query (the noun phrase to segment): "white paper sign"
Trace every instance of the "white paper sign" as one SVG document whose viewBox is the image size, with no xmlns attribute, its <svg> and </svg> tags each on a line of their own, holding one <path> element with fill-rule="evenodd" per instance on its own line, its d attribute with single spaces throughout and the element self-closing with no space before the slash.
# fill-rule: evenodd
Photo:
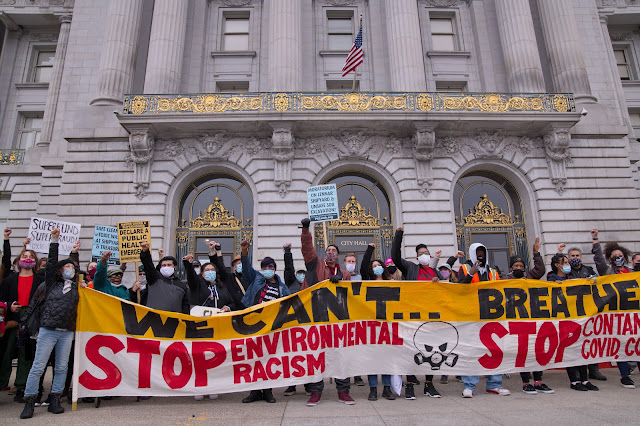
<svg viewBox="0 0 640 426">
<path fill-rule="evenodd" d="M 329 184 L 310 187 L 307 188 L 309 217 L 312 222 L 320 222 L 332 220 L 337 220 L 339 217 L 339 210 L 338 203 L 337 188 L 335 184 Z"/>
<path fill-rule="evenodd" d="M 49 219 L 33 217 L 32 216 L 28 232 L 28 236 L 30 239 L 30 243 L 27 248 L 41 254 L 48 254 L 51 237 L 51 231 L 56 228 L 60 229 L 59 244 L 59 256 L 68 256 L 73 246 L 80 237 L 81 224 L 72 223 Z"/>
</svg>

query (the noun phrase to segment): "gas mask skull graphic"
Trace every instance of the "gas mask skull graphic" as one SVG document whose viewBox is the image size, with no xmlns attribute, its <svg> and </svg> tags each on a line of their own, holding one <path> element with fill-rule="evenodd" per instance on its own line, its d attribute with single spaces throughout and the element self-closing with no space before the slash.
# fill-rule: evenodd
<svg viewBox="0 0 640 426">
<path fill-rule="evenodd" d="M 438 321 L 430 321 L 422 324 L 416 331 L 414 335 L 414 344 L 419 352 L 414 357 L 414 361 L 419 365 L 425 363 L 429 363 L 432 370 L 439 370 L 443 363 L 450 367 L 454 367 L 458 359 L 458 355 L 453 353 L 459 342 L 459 335 L 456 328 L 449 323 Z"/>
</svg>

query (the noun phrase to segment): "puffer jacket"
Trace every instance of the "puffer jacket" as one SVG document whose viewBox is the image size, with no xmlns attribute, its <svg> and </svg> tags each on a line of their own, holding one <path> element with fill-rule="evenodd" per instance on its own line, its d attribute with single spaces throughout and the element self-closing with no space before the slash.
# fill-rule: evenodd
<svg viewBox="0 0 640 426">
<path fill-rule="evenodd" d="M 44 303 L 44 307 L 41 319 L 41 326 L 45 327 L 63 329 L 74 331 L 76 327 L 77 307 L 79 299 L 78 286 L 75 282 L 71 285 L 71 289 L 67 293 L 63 293 L 64 279 L 56 277 L 59 245 L 57 242 L 50 243 L 48 259 L 46 269 L 46 295 Z"/>
</svg>

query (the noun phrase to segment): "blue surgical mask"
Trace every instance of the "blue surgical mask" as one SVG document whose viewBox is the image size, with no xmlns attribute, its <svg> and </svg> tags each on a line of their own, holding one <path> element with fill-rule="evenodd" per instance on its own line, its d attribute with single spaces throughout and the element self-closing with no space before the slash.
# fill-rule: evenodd
<svg viewBox="0 0 640 426">
<path fill-rule="evenodd" d="M 236 268 L 236 272 L 237 274 L 241 274 L 242 272 L 242 265 L 243 264 L 239 263 Z"/>
<path fill-rule="evenodd" d="M 261 273 L 266 280 L 273 278 L 275 274 L 275 271 L 270 269 L 264 269 L 266 270 L 261 270 Z"/>
<path fill-rule="evenodd" d="M 382 276 L 384 269 L 382 266 L 375 266 L 377 267 L 373 268 L 373 273 L 377 276 Z"/>
<path fill-rule="evenodd" d="M 297 274 L 296 277 L 297 281 L 301 284 L 303 283 L 305 278 L 305 274 Z"/>
<path fill-rule="evenodd" d="M 62 271 L 62 277 L 67 280 L 69 280 L 73 278 L 75 274 L 75 269 L 71 268 L 73 269 L 66 269 Z"/>
<path fill-rule="evenodd" d="M 563 273 L 568 274 L 571 272 L 571 265 L 563 265 L 562 270 Z"/>
<path fill-rule="evenodd" d="M 206 281 L 212 282 L 216 280 L 216 271 L 214 270 L 209 270 L 204 272 L 204 277 Z"/>
</svg>

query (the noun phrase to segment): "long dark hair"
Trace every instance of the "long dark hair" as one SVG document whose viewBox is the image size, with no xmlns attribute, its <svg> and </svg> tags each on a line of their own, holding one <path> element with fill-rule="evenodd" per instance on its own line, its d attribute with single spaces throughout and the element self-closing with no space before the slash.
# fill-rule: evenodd
<svg viewBox="0 0 640 426">
<path fill-rule="evenodd" d="M 379 259 L 376 259 L 372 260 L 369 266 L 369 270 L 370 278 L 375 280 L 376 276 L 373 271 L 373 264 L 374 262 L 378 262 L 383 268 L 383 272 L 382 277 L 383 280 L 390 280 L 391 278 L 389 273 L 387 267 L 385 267 L 383 261 Z"/>
<path fill-rule="evenodd" d="M 201 265 L 201 269 L 200 276 L 204 279 L 204 272 L 205 267 L 209 265 L 213 266 L 213 267 L 216 272 L 216 276 L 215 283 L 220 287 L 224 287 L 224 284 L 220 278 L 218 269 L 215 264 L 211 263 L 212 262 L 208 262 Z M 205 282 L 207 282 L 208 283 L 209 282 L 205 280 Z"/>
</svg>

